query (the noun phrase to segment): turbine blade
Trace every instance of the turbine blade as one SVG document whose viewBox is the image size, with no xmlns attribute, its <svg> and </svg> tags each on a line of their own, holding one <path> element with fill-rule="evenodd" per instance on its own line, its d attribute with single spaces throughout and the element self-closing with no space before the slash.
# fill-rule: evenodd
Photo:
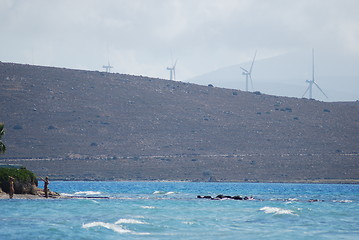
<svg viewBox="0 0 359 240">
<path fill-rule="evenodd" d="M 244 69 L 245 68 L 240 67 L 242 70 L 248 73 L 248 70 Z"/>
<path fill-rule="evenodd" d="M 173 68 L 175 68 L 178 60 L 178 58 L 177 58 L 173 65 Z"/>
<path fill-rule="evenodd" d="M 253 58 L 251 66 L 249 72 L 250 74 L 252 71 L 252 70 L 256 56 L 257 51 L 256 49 L 254 56 L 254 58 Z"/>
<path fill-rule="evenodd" d="M 324 92 L 319 86 L 318 84 L 314 82 L 314 83 L 318 89 L 322 92 L 325 97 L 328 98 L 328 97 Z"/>
<path fill-rule="evenodd" d="M 309 90 L 310 88 L 310 84 L 304 93 L 302 97 L 303 98 Z"/>
<path fill-rule="evenodd" d="M 312 80 L 314 81 L 315 76 L 314 75 L 315 70 L 314 59 L 314 47 L 312 50 Z"/>
<path fill-rule="evenodd" d="M 173 79 L 176 80 L 176 76 L 175 67 L 173 69 Z"/>
</svg>

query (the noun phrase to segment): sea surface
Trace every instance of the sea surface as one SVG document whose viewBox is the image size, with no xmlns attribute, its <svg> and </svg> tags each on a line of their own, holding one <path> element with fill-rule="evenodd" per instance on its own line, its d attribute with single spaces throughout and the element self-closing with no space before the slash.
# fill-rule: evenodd
<svg viewBox="0 0 359 240">
<path fill-rule="evenodd" d="M 236 183 L 153 182 L 93 182 L 51 181 L 49 188 L 66 196 L 85 197 L 109 197 L 104 199 L 100 198 L 41 199 L 34 200 L 16 199 L 0 199 L 0 239 L 106 239 L 249 239 L 359 239 L 359 185 L 315 184 Z M 209 195 L 214 197 L 220 194 L 229 195 L 253 196 L 255 200 L 220 200 L 198 199 L 196 195 Z"/>
</svg>

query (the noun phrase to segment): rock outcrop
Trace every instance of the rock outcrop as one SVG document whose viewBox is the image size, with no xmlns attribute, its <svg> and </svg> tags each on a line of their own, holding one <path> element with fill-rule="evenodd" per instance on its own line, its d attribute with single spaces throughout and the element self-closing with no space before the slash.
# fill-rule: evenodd
<svg viewBox="0 0 359 240">
<path fill-rule="evenodd" d="M 8 194 L 10 190 L 9 176 L 12 176 L 14 179 L 14 188 L 15 194 L 31 194 L 35 195 L 37 192 L 37 185 L 38 183 L 35 174 L 24 167 L 16 165 L 1 165 L 0 168 L 0 189 Z"/>
<path fill-rule="evenodd" d="M 235 200 L 254 200 L 254 197 L 253 196 L 247 197 L 249 196 L 245 196 L 243 197 L 239 195 L 233 196 L 226 195 L 220 194 L 215 197 L 209 196 L 204 196 L 198 195 L 197 198 L 202 199 L 220 200 L 230 199 Z"/>
</svg>

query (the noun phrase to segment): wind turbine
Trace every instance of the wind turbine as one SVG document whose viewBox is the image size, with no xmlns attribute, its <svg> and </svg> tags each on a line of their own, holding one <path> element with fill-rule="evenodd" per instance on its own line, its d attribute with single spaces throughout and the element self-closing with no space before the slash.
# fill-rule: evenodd
<svg viewBox="0 0 359 240">
<path fill-rule="evenodd" d="M 114 67 L 110 65 L 109 58 L 109 46 L 107 42 L 107 50 L 108 64 L 107 65 L 103 65 L 103 68 L 105 68 L 107 73 L 110 73 L 111 69 L 112 68 Z"/>
<path fill-rule="evenodd" d="M 246 77 L 246 91 L 248 91 L 248 82 L 249 78 L 251 81 L 252 91 L 253 89 L 253 83 L 251 75 L 253 66 L 254 64 L 255 59 L 257 51 L 255 51 L 254 58 L 253 58 L 251 66 L 249 71 L 241 67 L 239 67 L 243 70 L 242 75 L 245 75 Z"/>
<path fill-rule="evenodd" d="M 177 60 L 173 63 L 175 64 L 172 64 L 172 67 L 167 67 L 167 70 L 171 71 L 170 72 L 170 80 L 175 80 L 176 78 L 176 73 L 175 68 L 176 70 L 176 64 L 178 59 L 175 59 Z"/>
<path fill-rule="evenodd" d="M 302 97 L 304 97 L 309 90 L 309 99 L 314 99 L 312 98 L 313 84 L 314 84 L 322 93 L 326 98 L 328 98 L 326 94 L 324 92 L 315 81 L 314 72 L 314 47 L 312 50 L 312 80 L 306 80 L 305 82 L 309 84 L 308 88 L 307 88 Z"/>
<path fill-rule="evenodd" d="M 104 68 L 107 70 L 105 71 L 109 73 L 112 67 L 113 69 L 113 66 L 111 66 L 109 61 L 108 60 L 108 65 L 103 65 L 103 69 Z"/>
</svg>

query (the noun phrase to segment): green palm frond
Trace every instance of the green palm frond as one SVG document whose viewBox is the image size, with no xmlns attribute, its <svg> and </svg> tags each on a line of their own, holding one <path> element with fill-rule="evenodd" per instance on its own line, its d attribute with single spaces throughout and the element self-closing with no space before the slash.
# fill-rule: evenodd
<svg viewBox="0 0 359 240">
<path fill-rule="evenodd" d="M 4 124 L 2 123 L 0 123 L 0 153 L 4 153 L 6 151 L 6 147 L 4 143 L 1 141 L 1 137 L 3 136 L 5 132 L 4 128 Z"/>
<path fill-rule="evenodd" d="M 2 135 L 3 136 L 5 132 L 4 131 L 4 124 L 2 123 L 0 123 L 0 140 Z"/>
</svg>

